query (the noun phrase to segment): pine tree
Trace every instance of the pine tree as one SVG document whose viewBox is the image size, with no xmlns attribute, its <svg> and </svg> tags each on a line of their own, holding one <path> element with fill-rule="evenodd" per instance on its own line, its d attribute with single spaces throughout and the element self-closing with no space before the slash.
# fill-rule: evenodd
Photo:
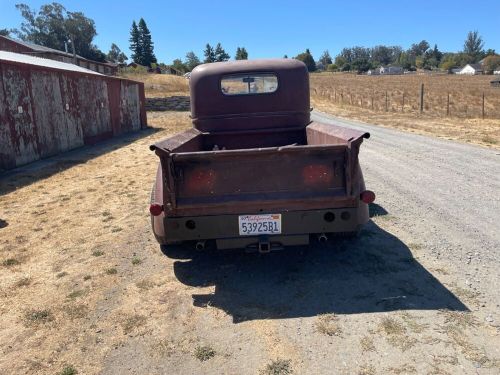
<svg viewBox="0 0 500 375">
<path fill-rule="evenodd" d="M 482 37 L 480 36 L 478 31 L 470 31 L 468 34 L 466 39 L 464 43 L 464 51 L 462 51 L 475 61 L 479 60 L 483 54 L 484 43 Z"/>
<path fill-rule="evenodd" d="M 221 62 L 229 60 L 230 57 L 222 47 L 221 44 L 222 43 L 218 43 L 215 49 L 215 61 L 220 62 Z"/>
<path fill-rule="evenodd" d="M 237 47 L 236 55 L 235 56 L 235 60 L 247 60 L 248 58 L 248 53 L 244 47 L 240 48 L 241 47 Z"/>
<path fill-rule="evenodd" d="M 154 48 L 150 32 L 143 18 L 141 18 L 138 25 L 139 33 L 139 43 L 141 51 L 141 55 L 142 65 L 149 66 L 154 63 L 156 64 L 157 60 L 154 53 Z"/>
<path fill-rule="evenodd" d="M 131 58 L 133 62 L 138 63 L 136 64 L 141 64 L 142 58 L 142 52 L 140 42 L 140 34 L 137 25 L 135 21 L 133 21 L 130 33 L 130 47 L 129 47 L 132 52 Z"/>
<path fill-rule="evenodd" d="M 214 49 L 211 45 L 207 43 L 204 51 L 204 55 L 205 57 L 204 62 L 207 63 L 211 63 L 216 61 L 216 57 Z"/>
<path fill-rule="evenodd" d="M 333 63 L 333 62 L 328 50 L 325 50 L 319 60 L 319 62 L 321 62 L 325 68 L 329 65 Z"/>
</svg>

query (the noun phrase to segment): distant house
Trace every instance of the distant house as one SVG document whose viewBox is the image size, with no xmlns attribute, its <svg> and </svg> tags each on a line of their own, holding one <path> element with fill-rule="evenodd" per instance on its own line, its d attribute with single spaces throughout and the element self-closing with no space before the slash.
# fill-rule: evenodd
<svg viewBox="0 0 500 375">
<path fill-rule="evenodd" d="M 496 69 L 493 73 L 495 75 L 500 75 L 500 69 L 499 67 L 497 71 Z"/>
<path fill-rule="evenodd" d="M 404 73 L 404 71 L 402 67 L 396 66 L 390 66 L 386 67 L 381 67 L 380 70 L 380 74 L 383 75 L 399 75 Z"/>
<path fill-rule="evenodd" d="M 500 78 L 498 78 L 496 79 L 491 81 L 490 84 L 493 87 L 500 87 Z"/>
<path fill-rule="evenodd" d="M 460 71 L 463 69 L 461 68 L 452 68 L 450 71 L 451 74 L 460 74 Z"/>
<path fill-rule="evenodd" d="M 0 50 L 33 56 L 76 65 L 96 72 L 108 75 L 115 75 L 118 68 L 117 64 L 106 62 L 99 62 L 87 59 L 81 56 L 70 53 L 18 40 L 5 36 L 0 36 Z"/>
<path fill-rule="evenodd" d="M 367 71 L 367 75 L 380 75 L 380 68 L 374 68 L 376 69 L 371 69 Z"/>
<path fill-rule="evenodd" d="M 481 64 L 468 64 L 460 70 L 461 71 L 456 74 L 465 75 L 476 75 L 483 74 L 483 69 Z"/>
<path fill-rule="evenodd" d="M 317 71 L 322 71 L 326 70 L 326 66 L 321 62 L 317 61 L 319 62 L 316 62 L 316 67 Z"/>
<path fill-rule="evenodd" d="M 390 66 L 386 67 L 381 67 L 369 70 L 367 73 L 369 75 L 399 75 L 404 73 L 404 71 L 402 67 L 394 66 Z"/>
</svg>

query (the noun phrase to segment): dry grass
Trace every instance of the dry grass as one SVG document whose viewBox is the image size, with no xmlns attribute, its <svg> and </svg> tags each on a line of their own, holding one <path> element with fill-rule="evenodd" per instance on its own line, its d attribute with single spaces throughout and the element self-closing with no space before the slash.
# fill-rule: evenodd
<svg viewBox="0 0 500 375">
<path fill-rule="evenodd" d="M 340 326 L 338 321 L 338 317 L 333 314 L 324 314 L 319 316 L 316 322 L 316 328 L 318 332 L 330 336 L 339 336 L 342 334 L 342 330 Z"/>
<path fill-rule="evenodd" d="M 491 147 L 499 147 L 500 139 L 500 89 L 488 86 L 492 76 L 455 76 L 451 75 L 433 76 L 414 75 L 410 76 L 383 76 L 375 77 L 346 74 L 334 74 L 324 73 L 311 75 L 311 94 L 312 104 L 315 108 L 338 116 L 391 127 L 413 132 L 479 144 Z M 424 103 L 424 113 L 420 115 L 419 92 L 421 83 L 424 83 L 425 90 Z M 485 92 L 485 110 L 486 118 L 482 120 L 482 96 Z M 447 94 L 450 93 L 450 112 L 447 116 Z M 387 94 L 387 112 L 386 109 L 386 90 Z M 403 92 L 405 98 L 403 106 Z"/>
<path fill-rule="evenodd" d="M 105 148 L 99 145 L 72 153 L 37 168 L 23 170 L 0 181 L 0 210 L 5 224 L 0 230 L 0 314 L 2 318 L 0 346 L 3 359 L 0 364 L 0 373 L 10 374 L 19 373 L 56 374 L 72 363 L 79 373 L 100 373 L 106 357 L 114 348 L 119 346 L 125 333 L 132 335 L 142 333 L 142 327 L 150 322 L 140 317 L 166 313 L 151 301 L 138 303 L 144 294 L 153 290 L 154 283 L 140 283 L 145 273 L 158 284 L 165 274 L 165 269 L 148 270 L 145 258 L 163 258 L 150 236 L 147 206 L 158 160 L 148 147 L 154 141 L 191 126 L 186 112 L 148 114 L 150 123 L 157 131 L 130 143 L 118 140 Z M 133 260 L 137 249 L 141 250 L 141 263 Z M 100 342 L 101 330 L 112 333 Z M 127 228 L 119 232 L 112 232 L 113 227 Z M 124 292 L 125 285 L 130 285 L 130 292 Z M 171 287 L 163 284 L 163 292 Z M 164 315 L 156 321 L 166 321 Z M 112 216 L 111 222 L 102 221 Z M 134 248 L 129 244 L 137 242 Z"/>
<path fill-rule="evenodd" d="M 182 96 L 189 95 L 189 80 L 183 77 L 179 76 L 160 74 L 136 73 L 132 73 L 122 73 L 122 77 L 138 81 L 144 82 L 145 88 L 145 93 L 146 97 L 165 97 L 178 95 Z"/>
<path fill-rule="evenodd" d="M 293 371 L 290 360 L 281 359 L 277 359 L 266 365 L 265 369 L 260 372 L 261 375 L 288 375 L 293 373 Z"/>
<path fill-rule="evenodd" d="M 195 348 L 194 354 L 193 354 L 195 358 L 202 362 L 206 361 L 210 359 L 216 355 L 216 352 L 212 347 L 208 346 L 199 346 Z"/>
<path fill-rule="evenodd" d="M 418 341 L 414 338 L 410 337 L 406 328 L 404 324 L 397 319 L 392 317 L 384 317 L 381 321 L 379 325 L 379 331 L 383 333 L 386 337 L 387 342 L 396 347 L 402 350 L 403 352 L 413 347 Z"/>
<path fill-rule="evenodd" d="M 369 336 L 363 336 L 360 340 L 360 342 L 361 348 L 363 352 L 376 351 L 373 338 Z"/>
</svg>

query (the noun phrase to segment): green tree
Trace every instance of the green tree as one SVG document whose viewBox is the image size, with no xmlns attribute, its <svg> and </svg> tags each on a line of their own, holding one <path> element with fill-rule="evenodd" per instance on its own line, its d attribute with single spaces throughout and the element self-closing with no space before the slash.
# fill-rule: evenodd
<svg viewBox="0 0 500 375">
<path fill-rule="evenodd" d="M 130 37 L 129 41 L 130 43 L 130 47 L 129 47 L 132 52 L 131 58 L 135 63 L 140 64 L 140 61 L 142 61 L 142 53 L 140 41 L 140 33 L 136 23 L 134 19 L 131 28 L 130 33 Z"/>
<path fill-rule="evenodd" d="M 321 56 L 319 60 L 319 61 L 325 68 L 333 62 L 328 50 L 325 50 Z"/>
<path fill-rule="evenodd" d="M 346 58 L 345 57 L 341 55 L 337 55 L 335 58 L 335 65 L 339 68 L 337 69 L 343 70 L 343 68 L 348 62 Z"/>
<path fill-rule="evenodd" d="M 314 59 L 309 49 L 306 49 L 306 51 L 296 56 L 295 59 L 296 59 L 303 62 L 307 67 L 308 71 L 311 72 L 316 71 L 316 64 Z"/>
<path fill-rule="evenodd" d="M 0 29 L 0 36 L 8 36 L 10 35 L 10 31 L 9 30 L 4 28 L 5 29 Z"/>
<path fill-rule="evenodd" d="M 215 52 L 215 61 L 220 62 L 226 61 L 229 60 L 230 57 L 222 47 L 220 42 L 216 45 Z"/>
<path fill-rule="evenodd" d="M 493 49 L 489 49 L 485 51 L 484 54 L 485 56 L 496 55 L 496 51 Z"/>
<path fill-rule="evenodd" d="M 411 46 L 409 51 L 411 55 L 415 56 L 413 57 L 422 56 L 430 47 L 429 43 L 425 40 L 422 40 L 421 42 L 414 44 Z"/>
<path fill-rule="evenodd" d="M 89 59 L 100 61 L 104 61 L 105 55 L 92 43 L 94 38 L 97 34 L 94 21 L 86 16 L 81 12 L 70 12 L 62 5 L 54 2 L 50 4 L 42 5 L 37 13 L 25 4 L 17 4 L 16 7 L 20 12 L 24 20 L 19 30 L 14 30 L 14 33 L 23 40 L 51 48 L 63 51 L 65 50 L 65 46 L 69 44 L 75 53 Z"/>
<path fill-rule="evenodd" d="M 111 47 L 106 57 L 108 61 L 115 63 L 124 63 L 128 58 L 115 43 L 112 43 Z"/>
<path fill-rule="evenodd" d="M 283 57 L 284 59 L 288 59 L 288 55 L 286 53 Z"/>
<path fill-rule="evenodd" d="M 191 71 L 197 66 L 201 64 L 201 63 L 199 59 L 193 51 L 191 51 L 186 54 L 186 59 L 184 63 L 185 67 L 186 67 L 187 71 Z"/>
<path fill-rule="evenodd" d="M 154 53 L 154 44 L 152 40 L 151 34 L 148 28 L 146 23 L 142 17 L 138 22 L 139 39 L 139 43 L 141 51 L 141 65 L 149 66 L 153 63 L 158 63 Z"/>
<path fill-rule="evenodd" d="M 408 52 L 401 52 L 398 57 L 396 61 L 397 65 L 401 66 L 403 69 L 410 70 L 412 67 L 412 62 L 410 56 Z"/>
<path fill-rule="evenodd" d="M 235 56 L 235 60 L 247 60 L 248 58 L 248 54 L 245 48 L 243 46 L 242 48 L 238 47 L 237 48 L 236 54 Z"/>
<path fill-rule="evenodd" d="M 212 63 L 216 61 L 216 57 L 214 48 L 209 44 L 207 42 L 204 52 L 204 58 L 205 56 L 204 62 L 207 63 Z"/>
<path fill-rule="evenodd" d="M 182 73 L 184 73 L 187 71 L 187 67 L 186 66 L 182 61 L 181 59 L 175 59 L 174 61 L 173 59 L 172 67 L 178 71 Z"/>
<path fill-rule="evenodd" d="M 471 57 L 475 62 L 481 59 L 483 52 L 484 43 L 482 38 L 477 30 L 475 31 L 470 31 L 467 36 L 464 42 L 464 48 L 463 52 L 467 55 Z"/>
<path fill-rule="evenodd" d="M 484 60 L 483 64 L 485 72 L 491 74 L 495 71 L 500 69 L 500 55 L 488 55 Z"/>
</svg>

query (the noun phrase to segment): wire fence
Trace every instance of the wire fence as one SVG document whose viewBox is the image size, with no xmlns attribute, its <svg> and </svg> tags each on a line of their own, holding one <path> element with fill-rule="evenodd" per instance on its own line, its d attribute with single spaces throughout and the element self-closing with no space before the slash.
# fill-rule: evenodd
<svg viewBox="0 0 500 375">
<path fill-rule="evenodd" d="M 426 84 L 422 83 L 418 85 L 413 84 L 406 88 L 378 88 L 376 84 L 369 87 L 358 85 L 333 85 L 315 84 L 311 89 L 311 95 L 315 98 L 328 101 L 333 104 L 344 106 L 353 106 L 379 112 L 395 113 L 422 114 L 439 117 L 500 119 L 500 88 L 489 88 L 485 90 L 468 90 L 440 88 L 435 85 L 429 89 Z"/>
</svg>

